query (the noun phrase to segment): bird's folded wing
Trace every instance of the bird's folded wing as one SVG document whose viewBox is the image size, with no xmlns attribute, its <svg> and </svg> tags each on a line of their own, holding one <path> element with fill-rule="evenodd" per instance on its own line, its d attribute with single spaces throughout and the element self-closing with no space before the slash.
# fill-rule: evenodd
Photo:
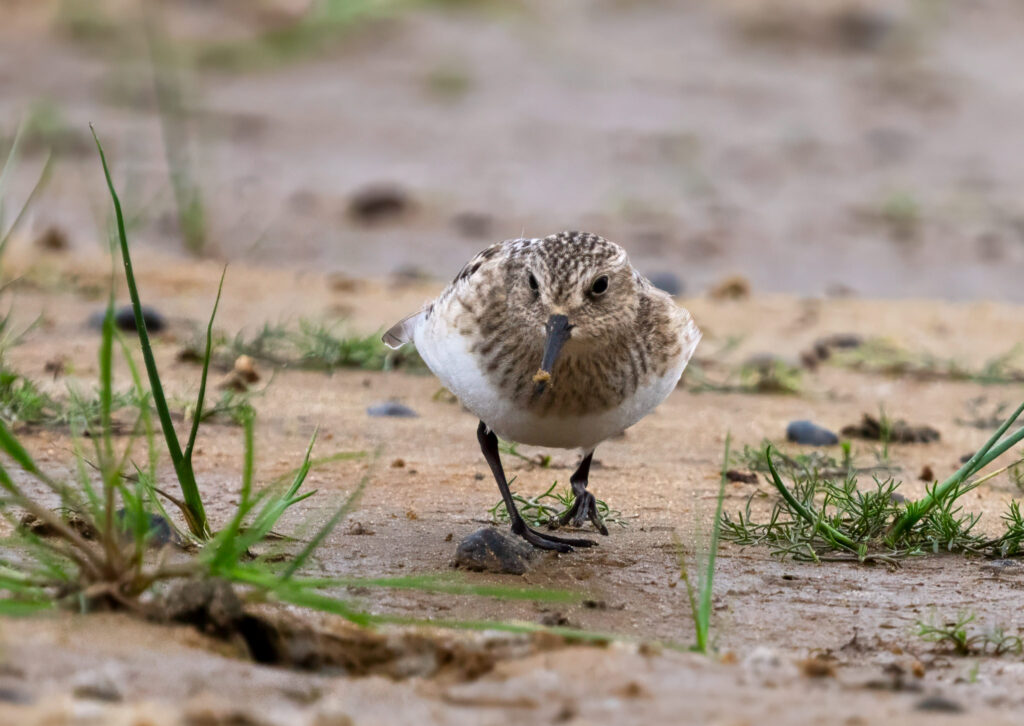
<svg viewBox="0 0 1024 726">
<path fill-rule="evenodd" d="M 389 329 L 382 337 L 382 341 L 389 347 L 393 349 L 397 349 L 406 343 L 412 342 L 414 333 L 417 326 L 425 315 L 425 309 L 404 318 Z"/>
</svg>

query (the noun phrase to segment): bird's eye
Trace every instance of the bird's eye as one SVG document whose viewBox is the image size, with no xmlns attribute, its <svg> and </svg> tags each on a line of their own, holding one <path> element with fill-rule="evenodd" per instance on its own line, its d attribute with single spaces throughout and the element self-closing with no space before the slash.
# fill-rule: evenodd
<svg viewBox="0 0 1024 726">
<path fill-rule="evenodd" d="M 607 291 L 609 283 L 609 279 L 607 275 L 602 275 L 593 282 L 591 288 L 591 293 L 595 295 L 602 295 Z"/>
<path fill-rule="evenodd" d="M 533 273 L 529 273 L 528 279 L 528 283 L 531 290 L 535 291 L 535 292 L 539 290 L 539 285 L 537 280 Z"/>
</svg>

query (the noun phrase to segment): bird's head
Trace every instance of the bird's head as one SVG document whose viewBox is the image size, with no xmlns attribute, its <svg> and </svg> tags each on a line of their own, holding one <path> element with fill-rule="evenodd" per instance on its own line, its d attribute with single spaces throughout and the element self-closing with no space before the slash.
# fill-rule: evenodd
<svg viewBox="0 0 1024 726">
<path fill-rule="evenodd" d="M 558 385 L 552 376 L 556 364 L 566 351 L 583 354 L 598 350 L 621 339 L 635 318 L 639 303 L 638 282 L 624 249 L 596 235 L 579 232 L 565 232 L 525 244 L 512 265 L 506 283 L 510 312 L 523 327 L 543 340 L 543 350 L 533 382 L 538 396 L 550 385 Z"/>
</svg>

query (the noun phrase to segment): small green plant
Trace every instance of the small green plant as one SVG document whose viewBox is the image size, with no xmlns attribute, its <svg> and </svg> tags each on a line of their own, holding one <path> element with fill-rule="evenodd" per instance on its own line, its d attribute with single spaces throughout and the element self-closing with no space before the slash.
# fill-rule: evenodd
<svg viewBox="0 0 1024 726">
<path fill-rule="evenodd" d="M 698 552 L 695 558 L 694 568 L 698 574 L 696 584 L 691 578 L 683 549 L 677 542 L 680 571 L 680 579 L 684 581 L 691 612 L 694 622 L 696 641 L 692 649 L 703 654 L 708 654 L 710 647 L 710 624 L 715 568 L 721 527 L 723 520 L 722 514 L 730 457 L 731 436 L 727 433 L 715 513 L 711 526 L 706 552 Z"/>
<path fill-rule="evenodd" d="M 919 201 L 908 192 L 898 191 L 890 194 L 882 200 L 879 210 L 879 217 L 889 230 L 892 237 L 898 241 L 908 241 L 917 237 L 921 221 L 921 213 Z"/>
<path fill-rule="evenodd" d="M 530 464 L 544 468 L 548 468 L 551 464 L 551 456 L 547 454 L 538 454 L 534 457 L 527 456 L 518 451 L 518 445 L 514 442 L 503 440 L 499 440 L 499 451 L 507 455 L 517 458 Z"/>
<path fill-rule="evenodd" d="M 246 336 L 242 331 L 232 338 L 221 335 L 214 335 L 210 354 L 215 366 L 225 369 L 230 368 L 239 355 L 247 355 L 256 360 L 277 367 L 332 372 L 339 369 L 388 370 L 399 368 L 412 371 L 426 371 L 426 365 L 414 350 L 393 351 L 387 348 L 376 333 L 364 336 L 346 334 L 340 324 L 301 319 L 294 325 L 266 324 L 252 336 Z M 184 357 L 202 362 L 205 358 L 205 332 L 185 347 Z"/>
<path fill-rule="evenodd" d="M 980 655 L 992 655 L 997 656 L 1009 653 L 1020 654 L 1024 651 L 1024 644 L 1020 635 L 1008 633 L 1001 627 L 983 628 L 975 626 L 976 614 L 969 611 L 960 611 L 955 618 L 924 621 L 917 621 L 917 635 L 925 641 L 947 646 L 956 654 L 961 656 Z"/>
<path fill-rule="evenodd" d="M 15 214 L 12 222 L 8 225 L 6 221 L 7 198 L 6 191 L 7 182 L 17 165 L 21 147 L 25 142 L 29 126 L 27 121 L 20 124 L 10 143 L 3 166 L 0 170 L 0 262 L 13 233 L 24 219 L 25 215 L 51 178 L 53 163 L 53 154 L 48 154 L 32 189 Z"/>
<path fill-rule="evenodd" d="M 1004 385 L 1024 382 L 1024 346 L 1016 344 L 1007 351 L 994 356 L 976 368 L 951 358 L 943 358 L 927 353 L 914 353 L 892 342 L 879 338 L 873 338 L 866 341 L 858 347 L 835 351 L 829 359 L 829 364 L 864 372 L 926 380 L 964 380 L 989 385 Z"/>
<path fill-rule="evenodd" d="M 874 480 L 874 487 L 862 491 L 853 472 L 841 480 L 824 477 L 818 470 L 793 473 L 792 485 L 787 488 L 777 470 L 773 446 L 767 446 L 763 455 L 773 485 L 782 497 L 774 506 L 766 522 L 754 522 L 749 499 L 745 511 L 723 518 L 724 536 L 741 545 L 763 544 L 773 547 L 776 554 L 817 561 L 823 559 L 864 561 L 877 560 L 894 564 L 898 557 L 944 550 L 953 552 L 986 553 L 1001 556 L 1019 552 L 1024 538 L 1024 526 L 1017 501 L 1011 502 L 1003 517 L 1004 533 L 996 538 L 986 538 L 973 532 L 981 516 L 964 511 L 960 501 L 964 494 L 1022 461 L 981 477 L 971 479 L 1024 438 L 1024 426 L 1004 437 L 1007 431 L 1024 410 L 1023 403 L 958 471 L 941 483 L 932 484 L 923 498 L 905 503 L 895 496 L 899 483 L 891 478 Z"/>
<path fill-rule="evenodd" d="M 690 362 L 680 383 L 693 392 L 799 395 L 803 390 L 803 373 L 800 368 L 783 360 L 771 356 L 754 358 L 738 365 L 725 361 L 741 342 L 741 338 L 733 337 L 723 342 L 716 351 L 701 359 Z M 717 370 L 725 373 L 713 374 Z"/>
<path fill-rule="evenodd" d="M 542 493 L 533 497 L 525 497 L 513 491 L 512 496 L 524 520 L 532 527 L 537 527 L 556 524 L 561 516 L 570 509 L 575 501 L 575 496 L 568 487 L 556 492 L 558 484 L 556 479 L 549 488 Z M 605 501 L 597 499 L 596 503 L 599 515 L 605 523 L 627 527 L 627 522 L 620 511 L 611 509 Z M 497 523 L 509 523 L 508 513 L 503 501 L 499 500 L 488 511 L 491 521 Z M 508 484 L 514 483 L 515 477 Z"/>
</svg>

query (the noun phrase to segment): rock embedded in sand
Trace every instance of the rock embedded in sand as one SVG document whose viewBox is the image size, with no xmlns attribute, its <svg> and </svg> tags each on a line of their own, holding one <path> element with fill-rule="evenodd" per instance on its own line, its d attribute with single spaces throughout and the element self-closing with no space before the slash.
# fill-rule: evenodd
<svg viewBox="0 0 1024 726">
<path fill-rule="evenodd" d="M 938 694 L 924 697 L 914 705 L 915 710 L 942 713 L 962 713 L 966 709 L 959 703 Z"/>
<path fill-rule="evenodd" d="M 819 446 L 829 446 L 837 444 L 839 440 L 837 435 L 831 431 L 808 420 L 799 420 L 791 422 L 787 427 L 786 432 L 787 440 L 795 443 Z"/>
<path fill-rule="evenodd" d="M 374 224 L 394 220 L 409 212 L 413 205 L 408 193 L 397 185 L 391 184 L 376 184 L 364 188 L 356 192 L 349 203 L 347 213 L 350 218 L 362 224 Z"/>
<path fill-rule="evenodd" d="M 144 323 L 148 332 L 156 334 L 165 330 L 167 326 L 166 320 L 163 315 L 153 308 L 148 306 L 142 306 L 142 315 Z M 126 305 L 116 310 L 114 314 L 114 324 L 120 330 L 127 332 L 136 332 L 137 328 L 132 305 Z M 89 317 L 89 326 L 97 330 L 102 330 L 103 322 L 105 318 L 105 311 L 98 311 Z"/>
<path fill-rule="evenodd" d="M 372 417 L 402 417 L 409 418 L 418 417 L 418 414 L 410 408 L 398 402 L 389 401 L 371 405 L 366 410 L 368 415 Z"/>
<path fill-rule="evenodd" d="M 657 288 L 672 296 L 677 296 L 683 293 L 685 286 L 682 280 L 674 273 L 667 271 L 653 272 L 647 276 L 649 281 Z"/>
<path fill-rule="evenodd" d="M 474 571 L 483 571 L 504 574 L 525 574 L 529 561 L 534 555 L 534 549 L 524 541 L 504 536 L 492 527 L 484 527 L 463 538 L 457 546 L 453 566 Z"/>
</svg>

